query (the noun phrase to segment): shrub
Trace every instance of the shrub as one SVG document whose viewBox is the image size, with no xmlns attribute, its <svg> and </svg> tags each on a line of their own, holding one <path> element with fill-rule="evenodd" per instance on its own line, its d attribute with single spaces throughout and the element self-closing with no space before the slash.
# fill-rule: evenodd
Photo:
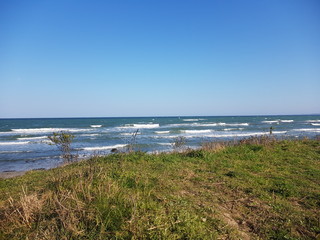
<svg viewBox="0 0 320 240">
<path fill-rule="evenodd" d="M 74 140 L 74 135 L 67 133 L 69 132 L 64 132 L 62 131 L 60 132 L 54 132 L 52 136 L 48 136 L 48 138 L 52 143 L 49 144 L 51 145 L 55 145 L 58 147 L 62 154 L 63 159 L 67 162 L 71 162 L 74 156 L 71 153 L 71 145 L 73 138 Z"/>
<path fill-rule="evenodd" d="M 176 151 L 181 150 L 185 147 L 186 143 L 186 138 L 182 136 L 181 136 L 174 138 L 172 145 L 173 149 Z"/>
</svg>

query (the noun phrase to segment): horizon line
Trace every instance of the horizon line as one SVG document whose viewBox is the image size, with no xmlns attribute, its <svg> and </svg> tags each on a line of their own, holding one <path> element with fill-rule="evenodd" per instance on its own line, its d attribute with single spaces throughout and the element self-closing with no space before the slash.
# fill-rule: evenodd
<svg viewBox="0 0 320 240">
<path fill-rule="evenodd" d="M 178 118 L 183 117 L 181 118 L 188 117 L 241 117 L 270 116 L 315 116 L 320 115 L 320 113 L 311 113 L 309 114 L 258 114 L 238 115 L 170 115 L 150 116 L 123 116 L 103 117 L 96 117 L 98 116 L 90 117 L 79 117 L 81 116 L 73 117 L 0 117 L 0 120 L 7 119 L 57 119 L 75 119 L 96 118 L 153 118 L 168 118 L 172 117 L 172 118 L 176 117 Z"/>
</svg>

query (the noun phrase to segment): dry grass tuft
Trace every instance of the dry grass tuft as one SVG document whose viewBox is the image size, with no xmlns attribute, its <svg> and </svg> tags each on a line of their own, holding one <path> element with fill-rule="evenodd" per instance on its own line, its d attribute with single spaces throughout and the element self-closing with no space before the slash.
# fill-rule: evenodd
<svg viewBox="0 0 320 240">
<path fill-rule="evenodd" d="M 225 142 L 204 142 L 202 145 L 202 149 L 209 152 L 213 152 L 213 153 L 221 151 L 225 149 L 229 144 Z"/>
<path fill-rule="evenodd" d="M 28 195 L 26 190 L 23 186 L 22 189 L 22 193 L 19 200 L 14 200 L 11 196 L 8 200 L 8 202 L 10 207 L 4 212 L 5 217 L 16 226 L 27 226 L 30 228 L 32 223 L 37 219 L 37 217 L 41 212 L 42 208 L 44 204 L 44 200 L 43 198 L 39 198 L 35 193 Z"/>
<path fill-rule="evenodd" d="M 276 138 L 271 135 L 264 135 L 260 136 L 255 136 L 243 139 L 239 141 L 239 144 L 254 145 L 271 146 L 275 144 L 277 140 L 276 139 Z"/>
</svg>

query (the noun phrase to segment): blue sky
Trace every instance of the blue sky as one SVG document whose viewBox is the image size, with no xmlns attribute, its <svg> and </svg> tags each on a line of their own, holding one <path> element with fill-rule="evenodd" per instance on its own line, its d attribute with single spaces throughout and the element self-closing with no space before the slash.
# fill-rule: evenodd
<svg viewBox="0 0 320 240">
<path fill-rule="evenodd" d="M 0 117 L 94 117 L 135 116 L 224 115 L 299 114 L 320 113 L 320 4 L 319 0 L 203 1 L 188 0 L 134 1 L 91 1 L 67 0 L 30 1 L 2 0 L 0 6 Z"/>
</svg>

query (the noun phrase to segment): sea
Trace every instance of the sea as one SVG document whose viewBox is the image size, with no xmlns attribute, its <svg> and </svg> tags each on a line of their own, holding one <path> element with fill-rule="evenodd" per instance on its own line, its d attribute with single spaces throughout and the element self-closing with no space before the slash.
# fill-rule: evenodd
<svg viewBox="0 0 320 240">
<path fill-rule="evenodd" d="M 185 147 L 194 148 L 199 148 L 204 142 L 238 140 L 254 136 L 269 135 L 271 126 L 273 136 L 277 138 L 313 138 L 320 134 L 320 115 L 302 115 L 284 116 L 222 116 L 162 117 L 92 118 L 57 118 L 35 119 L 0 119 L 0 172 L 11 171 L 22 171 L 36 169 L 48 169 L 60 165 L 63 161 L 58 147 L 50 144 L 49 136 L 56 132 L 67 132 L 75 136 L 71 145 L 73 154 L 78 155 L 80 160 L 95 155 L 111 154 L 111 150 L 128 151 L 128 144 L 134 143 L 135 150 L 151 153 L 170 152 L 177 138 L 182 137 L 185 141 Z"/>
</svg>

